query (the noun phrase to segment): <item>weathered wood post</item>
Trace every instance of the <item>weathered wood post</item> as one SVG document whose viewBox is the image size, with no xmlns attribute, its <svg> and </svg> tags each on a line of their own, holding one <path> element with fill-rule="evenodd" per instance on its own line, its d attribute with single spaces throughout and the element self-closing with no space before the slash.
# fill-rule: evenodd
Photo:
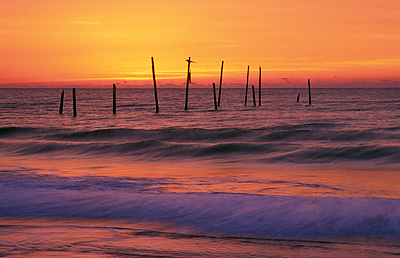
<svg viewBox="0 0 400 258">
<path fill-rule="evenodd" d="M 213 88 L 214 100 L 215 110 L 217 110 L 218 109 L 217 104 L 216 94 L 216 90 L 215 83 L 213 83 Z"/>
<path fill-rule="evenodd" d="M 218 106 L 220 106 L 221 94 L 222 87 L 222 83 L 223 71 L 224 61 L 222 61 L 221 68 L 220 78 L 219 91 L 218 102 Z"/>
<path fill-rule="evenodd" d="M 244 104 L 246 107 L 247 103 L 248 88 L 249 74 L 249 67 L 248 65 L 247 74 L 246 89 L 245 96 L 245 100 Z"/>
<path fill-rule="evenodd" d="M 113 84 L 113 114 L 116 114 L 116 84 Z"/>
<path fill-rule="evenodd" d="M 311 105 L 311 92 L 310 83 L 310 79 L 308 79 L 308 84 L 309 98 L 309 105 Z"/>
<path fill-rule="evenodd" d="M 253 100 L 254 106 L 256 106 L 256 102 L 255 91 L 254 85 L 252 85 Z"/>
<path fill-rule="evenodd" d="M 259 106 L 261 106 L 261 66 L 259 66 Z"/>
<path fill-rule="evenodd" d="M 153 57 L 151 57 L 152 67 L 152 73 L 153 77 L 154 89 L 155 98 L 156 108 L 156 113 L 160 112 L 159 111 L 158 99 L 157 92 L 156 82 L 155 73 L 154 61 Z"/>
<path fill-rule="evenodd" d="M 63 114 L 64 99 L 64 89 L 61 94 L 61 97 L 59 110 L 59 114 Z"/>
<path fill-rule="evenodd" d="M 74 87 L 73 90 L 73 117 L 76 117 L 77 116 L 76 103 L 76 91 Z"/>
<path fill-rule="evenodd" d="M 188 96 L 189 84 L 191 81 L 190 65 L 193 61 L 192 62 L 190 57 L 186 60 L 188 63 L 187 78 L 186 91 L 185 106 L 185 110 L 188 110 Z"/>
<path fill-rule="evenodd" d="M 300 93 L 298 93 L 297 98 L 297 102 L 299 102 Z"/>
</svg>

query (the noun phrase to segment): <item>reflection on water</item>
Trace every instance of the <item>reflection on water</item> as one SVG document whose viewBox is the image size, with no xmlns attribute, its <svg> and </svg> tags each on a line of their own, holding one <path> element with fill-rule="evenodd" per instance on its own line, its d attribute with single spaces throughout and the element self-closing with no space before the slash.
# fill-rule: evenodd
<svg viewBox="0 0 400 258">
<path fill-rule="evenodd" d="M 291 241 L 276 239 L 237 237 L 214 236 L 198 234 L 194 234 L 182 228 L 171 230 L 171 226 L 157 223 L 142 223 L 102 220 L 74 220 L 38 219 L 25 220 L 13 219 L 0 219 L 0 236 L 1 242 L 0 255 L 10 257 L 132 257 L 261 257 L 372 257 L 391 257 L 399 254 L 400 246 L 393 243 L 377 244 L 372 241 L 360 243 L 356 241 L 337 241 L 333 242 L 325 241 Z"/>
</svg>

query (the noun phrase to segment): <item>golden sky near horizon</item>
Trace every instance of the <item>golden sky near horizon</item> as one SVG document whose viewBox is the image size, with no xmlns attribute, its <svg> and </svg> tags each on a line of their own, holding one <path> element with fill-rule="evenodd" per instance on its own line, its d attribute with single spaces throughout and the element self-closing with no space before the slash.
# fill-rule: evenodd
<svg viewBox="0 0 400 258">
<path fill-rule="evenodd" d="M 263 84 L 286 78 L 285 82 L 310 78 L 328 82 L 338 79 L 349 80 L 400 80 L 400 0 L 236 0 L 225 1 L 213 0 L 193 0 L 189 1 L 171 0 L 150 0 L 146 1 L 128 0 L 103 1 L 99 0 L 0 0 L 0 79 L 1 83 L 36 82 L 105 83 L 109 81 L 125 81 L 129 84 L 151 84 L 151 56 L 155 58 L 158 84 L 184 85 L 187 65 L 185 61 L 190 55 L 196 63 L 192 65 L 193 82 L 199 84 L 218 82 L 221 61 L 224 60 L 224 82 L 241 84 L 245 80 L 247 65 L 251 67 L 251 78 L 256 80 L 259 64 L 263 70 Z"/>
</svg>

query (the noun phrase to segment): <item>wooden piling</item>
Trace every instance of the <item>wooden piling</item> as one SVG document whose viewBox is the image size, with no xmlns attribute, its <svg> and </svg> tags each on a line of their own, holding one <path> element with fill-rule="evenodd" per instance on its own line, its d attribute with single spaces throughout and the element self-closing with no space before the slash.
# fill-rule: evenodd
<svg viewBox="0 0 400 258">
<path fill-rule="evenodd" d="M 218 109 L 216 95 L 216 90 L 215 83 L 213 83 L 213 88 L 214 100 L 215 110 L 217 110 Z"/>
<path fill-rule="evenodd" d="M 73 117 L 76 117 L 77 116 L 76 103 L 76 91 L 74 87 L 73 90 Z"/>
<path fill-rule="evenodd" d="M 151 57 L 152 67 L 152 73 L 153 77 L 154 89 L 155 100 L 156 106 L 156 113 L 160 112 L 159 111 L 158 99 L 157 92 L 156 81 L 155 74 L 154 61 L 153 57 Z"/>
<path fill-rule="evenodd" d="M 254 85 L 252 85 L 253 100 L 254 106 L 256 106 L 256 102 L 255 91 Z"/>
<path fill-rule="evenodd" d="M 298 93 L 297 98 L 297 102 L 299 102 L 300 93 Z"/>
<path fill-rule="evenodd" d="M 59 114 L 63 114 L 64 99 L 64 89 L 61 94 L 61 97 L 59 110 Z"/>
<path fill-rule="evenodd" d="M 308 84 L 309 98 L 309 105 L 311 105 L 311 90 L 310 83 L 310 79 L 308 79 Z"/>
<path fill-rule="evenodd" d="M 247 103 L 248 88 L 249 76 L 249 67 L 248 65 L 247 74 L 246 89 L 245 96 L 245 100 L 244 104 L 246 107 Z"/>
<path fill-rule="evenodd" d="M 113 84 L 113 114 L 116 114 L 116 84 Z"/>
<path fill-rule="evenodd" d="M 223 71 L 224 61 L 222 61 L 221 68 L 220 79 L 219 90 L 218 103 L 218 107 L 220 106 L 221 94 L 222 87 L 222 83 Z"/>
<path fill-rule="evenodd" d="M 187 78 L 186 91 L 185 106 L 185 110 L 188 110 L 188 96 L 189 84 L 191 80 L 190 67 L 191 62 L 193 62 L 190 57 L 186 60 L 188 63 Z"/>
<path fill-rule="evenodd" d="M 261 66 L 259 66 L 259 106 L 261 106 Z"/>
</svg>

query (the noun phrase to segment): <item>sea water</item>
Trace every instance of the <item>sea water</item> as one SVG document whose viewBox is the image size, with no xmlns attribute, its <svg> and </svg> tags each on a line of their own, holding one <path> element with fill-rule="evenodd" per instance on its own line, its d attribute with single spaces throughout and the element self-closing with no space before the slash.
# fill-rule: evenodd
<svg viewBox="0 0 400 258">
<path fill-rule="evenodd" d="M 112 114 L 112 87 L 109 89 L 77 89 L 77 117 L 72 117 L 72 89 L 65 88 L 64 114 L 58 115 L 61 89 L 0 89 L 0 257 L 273 257 L 395 257 L 400 255 L 400 89 L 312 89 L 312 106 L 308 102 L 308 89 L 263 89 L 261 106 L 254 106 L 251 91 L 244 107 L 245 89 L 222 89 L 221 106 L 215 111 L 212 89 L 189 89 L 189 108 L 185 112 L 185 89 L 158 89 L 160 112 L 156 114 L 153 89 L 117 88 L 117 114 Z M 300 102 L 295 101 L 300 92 Z"/>
</svg>

